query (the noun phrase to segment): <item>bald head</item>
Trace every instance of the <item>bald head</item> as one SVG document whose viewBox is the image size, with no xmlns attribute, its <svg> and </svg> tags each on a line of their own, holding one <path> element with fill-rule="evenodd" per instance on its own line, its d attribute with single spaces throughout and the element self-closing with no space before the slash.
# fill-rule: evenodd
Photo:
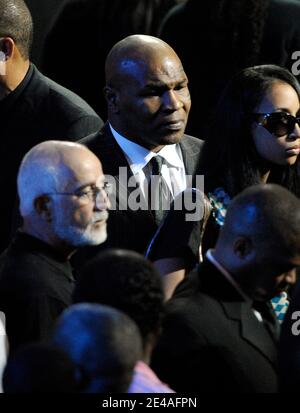
<svg viewBox="0 0 300 413">
<path fill-rule="evenodd" d="M 266 184 L 268 185 L 256 185 L 247 189 L 233 199 L 227 212 L 224 226 L 221 231 L 215 250 L 213 254 L 219 263 L 228 270 L 246 294 L 254 300 L 259 301 L 267 301 L 287 288 L 295 282 L 295 268 L 300 265 L 300 200 L 282 186 Z"/>
<path fill-rule="evenodd" d="M 137 66 L 144 67 L 145 70 L 151 66 L 151 62 L 157 59 L 173 58 L 180 62 L 178 57 L 174 50 L 165 42 L 158 38 L 146 35 L 132 35 L 118 42 L 111 50 L 106 60 L 105 70 L 106 76 L 106 81 L 107 85 L 118 87 L 122 86 L 125 79 L 133 74 L 138 70 Z"/>
<path fill-rule="evenodd" d="M 278 185 L 272 184 L 267 185 L 256 185 L 245 190 L 233 200 L 227 212 L 225 223 L 220 235 L 219 243 L 227 243 L 239 236 L 245 236 L 249 237 L 267 251 L 278 247 L 288 253 L 300 253 L 300 203 L 299 199 L 286 189 Z"/>
<path fill-rule="evenodd" d="M 179 58 L 173 49 L 166 43 L 160 39 L 145 35 L 133 35 L 122 40 L 113 47 L 107 58 L 106 65 L 106 81 L 105 94 L 108 105 L 108 114 L 109 122 L 118 133 L 148 149 L 157 152 L 165 145 L 178 143 L 183 136 L 186 125 L 191 104 L 188 86 L 188 80 Z"/>
<path fill-rule="evenodd" d="M 96 156 L 84 146 L 80 144 L 62 141 L 47 141 L 39 144 L 32 148 L 24 157 L 19 170 L 17 184 L 18 182 L 18 192 L 20 200 L 20 210 L 23 217 L 32 213 L 34 209 L 34 200 L 39 196 L 47 193 L 67 191 L 75 176 L 84 174 L 86 169 L 92 165 L 102 171 L 100 162 Z"/>
</svg>

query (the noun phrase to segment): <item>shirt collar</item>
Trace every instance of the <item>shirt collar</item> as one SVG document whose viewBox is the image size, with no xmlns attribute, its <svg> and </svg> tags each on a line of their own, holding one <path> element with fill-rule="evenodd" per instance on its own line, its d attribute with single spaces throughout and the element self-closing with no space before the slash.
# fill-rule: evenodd
<svg viewBox="0 0 300 413">
<path fill-rule="evenodd" d="M 216 259 L 213 254 L 213 250 L 209 249 L 206 254 L 207 259 L 222 273 L 227 280 L 232 286 L 241 296 L 245 301 L 250 301 L 250 298 L 244 293 L 240 287 L 236 282 L 231 275 Z"/>
<path fill-rule="evenodd" d="M 109 124 L 112 133 L 118 144 L 121 148 L 125 155 L 129 163 L 131 169 L 134 174 L 139 173 L 148 163 L 152 158 L 158 155 L 162 156 L 167 162 L 171 166 L 178 168 L 184 168 L 183 162 L 179 154 L 180 148 L 177 144 L 168 145 L 164 146 L 158 153 L 153 152 L 138 144 L 128 139 L 121 135 Z"/>
<path fill-rule="evenodd" d="M 0 101 L 0 104 L 2 115 L 6 112 L 12 107 L 29 83 L 32 77 L 34 70 L 35 66 L 31 63 L 30 62 L 29 68 L 24 78 L 21 82 L 17 87 L 17 88 L 10 93 L 9 93 L 7 97 Z"/>
</svg>

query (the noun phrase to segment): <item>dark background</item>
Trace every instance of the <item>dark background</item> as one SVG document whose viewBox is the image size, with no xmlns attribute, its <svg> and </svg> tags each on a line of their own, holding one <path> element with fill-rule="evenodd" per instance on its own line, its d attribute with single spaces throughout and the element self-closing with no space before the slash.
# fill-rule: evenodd
<svg viewBox="0 0 300 413">
<path fill-rule="evenodd" d="M 32 14 L 34 25 L 34 39 L 31 56 L 31 60 L 39 67 L 41 60 L 41 55 L 44 41 L 45 37 L 49 30 L 54 17 L 55 17 L 60 8 L 65 2 L 64 0 L 25 0 L 26 3 L 30 10 Z"/>
</svg>

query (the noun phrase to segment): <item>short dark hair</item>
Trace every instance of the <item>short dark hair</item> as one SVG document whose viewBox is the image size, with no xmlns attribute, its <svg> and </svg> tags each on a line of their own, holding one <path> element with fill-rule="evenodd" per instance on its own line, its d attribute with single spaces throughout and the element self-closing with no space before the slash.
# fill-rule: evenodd
<svg viewBox="0 0 300 413">
<path fill-rule="evenodd" d="M 29 56 L 33 38 L 33 23 L 31 14 L 28 8 L 23 0 L 0 0 L 0 37 L 11 37 L 14 41 L 18 48 L 23 58 L 29 59 Z"/>
<path fill-rule="evenodd" d="M 269 251 L 276 259 L 276 252 L 278 247 L 286 257 L 300 255 L 300 249 L 299 241 L 300 237 L 300 200 L 293 194 L 284 187 L 274 184 L 262 184 L 252 186 L 244 190 L 233 199 L 228 208 L 224 225 L 220 234 L 220 238 L 225 242 L 238 234 L 251 236 L 260 247 L 261 253 Z"/>
<path fill-rule="evenodd" d="M 261 65 L 243 69 L 229 82 L 220 99 L 213 117 L 209 135 L 201 155 L 201 171 L 205 176 L 206 192 L 214 189 L 218 186 L 222 186 L 233 197 L 249 186 L 260 183 L 261 179 L 259 171 L 260 159 L 254 144 L 251 129 L 253 120 L 251 116 L 261 101 L 268 88 L 277 80 L 288 84 L 294 89 L 300 100 L 300 87 L 295 77 L 287 69 L 274 65 Z M 299 167 L 300 157 L 293 166 L 274 166 L 272 181 L 285 187 L 300 197 Z"/>
<path fill-rule="evenodd" d="M 153 265 L 141 255 L 132 251 L 122 250 L 115 249 L 103 252 L 88 263 L 82 270 L 76 286 L 73 298 L 75 303 L 82 302 L 98 303 L 112 306 L 124 312 L 134 320 L 140 329 L 141 335 L 145 344 L 148 336 L 152 333 L 156 334 L 160 329 L 163 314 L 164 304 L 164 296 L 160 276 Z"/>
<path fill-rule="evenodd" d="M 135 365 L 142 355 L 142 344 L 140 334 L 136 325 L 126 314 L 114 308 L 97 304 L 76 304 L 65 310 L 58 320 L 53 333 L 52 344 L 65 352 L 76 366 L 81 377 L 80 381 L 83 393 L 126 392 L 130 384 Z"/>
</svg>

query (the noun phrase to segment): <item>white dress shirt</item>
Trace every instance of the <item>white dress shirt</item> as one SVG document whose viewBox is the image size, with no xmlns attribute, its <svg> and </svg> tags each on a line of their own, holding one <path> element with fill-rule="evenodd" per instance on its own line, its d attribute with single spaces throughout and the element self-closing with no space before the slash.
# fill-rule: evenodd
<svg viewBox="0 0 300 413">
<path fill-rule="evenodd" d="M 147 184 L 147 179 L 143 169 L 153 157 L 159 155 L 164 158 L 165 161 L 162 167 L 161 173 L 168 186 L 173 198 L 186 189 L 187 186 L 185 169 L 181 150 L 179 145 L 175 144 L 164 146 L 159 152 L 155 153 L 136 143 L 122 136 L 110 125 L 111 131 L 118 144 L 122 150 L 128 162 L 132 172 L 141 189 L 144 196 L 145 194 L 145 188 Z"/>
</svg>

